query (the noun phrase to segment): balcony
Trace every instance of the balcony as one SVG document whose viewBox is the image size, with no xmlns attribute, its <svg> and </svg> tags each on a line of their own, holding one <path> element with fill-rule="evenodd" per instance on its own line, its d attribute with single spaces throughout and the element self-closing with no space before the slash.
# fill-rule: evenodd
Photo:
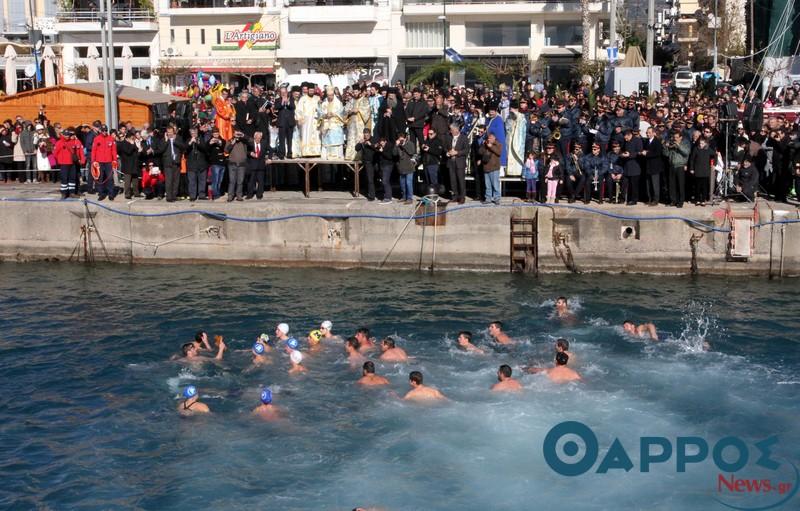
<svg viewBox="0 0 800 511">
<path fill-rule="evenodd" d="M 289 0 L 289 22 L 300 24 L 364 23 L 378 23 L 378 4 L 386 4 L 378 0 Z"/>
<path fill-rule="evenodd" d="M 170 0 L 169 7 L 173 9 L 193 9 L 200 8 L 211 9 L 216 8 L 220 9 L 227 8 L 237 8 L 258 7 L 268 2 L 257 0 Z"/>
<path fill-rule="evenodd" d="M 278 12 L 282 6 L 284 0 L 159 0 L 159 14 L 172 16 L 181 15 L 212 15 L 216 16 L 227 15 L 244 15 L 261 14 L 264 10 Z"/>
<path fill-rule="evenodd" d="M 580 13 L 580 4 L 579 0 L 475 0 L 446 0 L 446 15 L 495 15 L 516 16 L 522 14 L 549 13 Z M 402 10 L 404 15 L 423 15 L 427 17 L 442 15 L 443 10 L 443 0 L 402 0 Z M 608 4 L 597 0 L 590 0 L 589 10 L 593 13 L 607 12 Z"/>
<path fill-rule="evenodd" d="M 57 13 L 56 18 L 58 22 L 67 23 L 95 23 L 100 21 L 100 11 L 95 9 L 75 9 L 67 11 L 61 11 Z M 147 22 L 156 20 L 156 15 L 148 9 L 116 7 L 112 12 L 113 18 L 118 20 Z"/>
</svg>

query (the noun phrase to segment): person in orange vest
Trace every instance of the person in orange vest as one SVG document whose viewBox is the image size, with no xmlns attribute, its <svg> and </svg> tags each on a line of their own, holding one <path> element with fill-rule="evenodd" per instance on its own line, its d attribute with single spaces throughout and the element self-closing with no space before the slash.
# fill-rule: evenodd
<svg viewBox="0 0 800 511">
<path fill-rule="evenodd" d="M 100 133 L 93 139 L 91 157 L 93 168 L 93 173 L 97 176 L 95 180 L 98 193 L 98 200 L 101 201 L 108 197 L 112 202 L 115 197 L 114 181 L 113 176 L 114 168 L 117 164 L 118 158 L 115 138 L 108 131 L 108 126 L 102 125 L 100 128 Z"/>
</svg>

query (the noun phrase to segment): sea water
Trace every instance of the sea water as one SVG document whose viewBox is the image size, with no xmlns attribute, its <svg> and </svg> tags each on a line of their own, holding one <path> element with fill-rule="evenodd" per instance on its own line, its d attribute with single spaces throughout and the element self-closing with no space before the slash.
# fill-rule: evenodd
<svg viewBox="0 0 800 511">
<path fill-rule="evenodd" d="M 776 434 L 775 459 L 800 465 L 800 365 L 798 282 L 735 278 L 683 278 L 619 275 L 522 276 L 492 273 L 437 273 L 241 268 L 218 266 L 146 266 L 42 264 L 0 264 L 0 509 L 345 510 L 360 506 L 392 510 L 661 509 L 692 510 L 726 509 L 717 502 L 720 471 L 710 458 L 678 474 L 674 457 L 644 473 L 640 470 L 639 438 L 648 436 L 700 436 L 713 443 L 732 434 L 749 445 Z M 251 371 L 250 346 L 262 331 L 273 337 L 276 323 L 287 322 L 306 348 L 305 335 L 324 320 L 332 320 L 334 332 L 346 337 L 366 325 L 378 339 L 390 335 L 415 359 L 403 364 L 377 363 L 377 371 L 391 380 L 389 388 L 362 389 L 354 383 L 361 374 L 347 365 L 342 344 L 332 343 L 306 358 L 307 375 L 289 376 L 286 354 L 272 353 L 273 364 Z M 572 478 L 557 474 L 543 459 L 543 440 L 550 429 L 562 421 L 579 421 L 593 428 L 600 446 L 600 458 L 589 472 Z M 222 362 L 189 365 L 169 360 L 200 328 L 226 337 L 230 349 Z M 554 385 L 544 375 L 522 374 L 522 366 L 552 365 L 554 340 L 568 338 L 582 383 Z M 450 400 L 425 407 L 402 401 L 410 370 L 418 370 Z M 179 392 L 192 383 L 213 414 L 181 419 L 176 412 Z M 257 420 L 251 415 L 263 386 L 269 386 L 287 419 L 274 424 Z M 490 393 L 499 364 L 510 364 L 526 389 L 518 394 Z M 597 465 L 618 437 L 635 468 L 597 473 Z M 662 340 L 656 343 L 625 336 L 620 325 L 625 318 L 656 323 Z M 517 344 L 510 348 L 494 346 L 485 333 L 488 321 L 501 320 Z M 487 355 L 466 354 L 453 346 L 459 330 L 470 330 Z M 574 323 L 553 318 L 553 300 L 566 295 L 578 317 Z M 760 500 L 741 494 L 725 501 L 742 506 L 780 500 L 777 495 Z M 777 479 L 793 480 L 783 468 Z M 800 508 L 799 496 L 785 509 Z"/>
</svg>

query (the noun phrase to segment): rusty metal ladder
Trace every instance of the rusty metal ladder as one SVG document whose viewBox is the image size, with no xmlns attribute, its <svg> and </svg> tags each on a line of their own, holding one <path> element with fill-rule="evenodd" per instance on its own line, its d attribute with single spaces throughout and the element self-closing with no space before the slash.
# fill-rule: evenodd
<svg viewBox="0 0 800 511">
<path fill-rule="evenodd" d="M 537 234 L 538 216 L 537 210 L 532 218 L 517 216 L 512 214 L 510 221 L 510 272 L 515 273 L 538 273 L 538 238 Z"/>
</svg>

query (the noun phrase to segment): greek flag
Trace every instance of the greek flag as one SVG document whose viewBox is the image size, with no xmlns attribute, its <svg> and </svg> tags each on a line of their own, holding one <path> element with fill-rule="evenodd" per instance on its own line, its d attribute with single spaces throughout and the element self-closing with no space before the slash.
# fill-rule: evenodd
<svg viewBox="0 0 800 511">
<path fill-rule="evenodd" d="M 453 63 L 459 64 L 459 63 L 463 62 L 463 57 L 457 52 L 451 48 L 445 48 L 445 56 L 447 60 Z"/>
</svg>

